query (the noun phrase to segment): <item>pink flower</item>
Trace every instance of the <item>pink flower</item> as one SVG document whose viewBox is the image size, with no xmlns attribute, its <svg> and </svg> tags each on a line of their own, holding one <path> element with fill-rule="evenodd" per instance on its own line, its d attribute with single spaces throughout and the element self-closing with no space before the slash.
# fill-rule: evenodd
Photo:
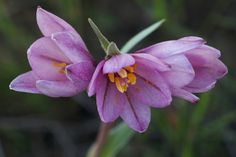
<svg viewBox="0 0 236 157">
<path fill-rule="evenodd" d="M 215 84 L 217 79 L 222 78 L 227 72 L 226 66 L 218 59 L 220 56 L 220 52 L 214 48 L 206 45 L 203 39 L 196 37 L 187 37 L 177 40 L 163 42 L 138 51 L 132 54 L 121 54 L 113 53 L 106 59 L 99 63 L 94 73 L 88 88 L 88 95 L 91 96 L 96 94 L 97 106 L 100 117 L 103 122 L 111 122 L 120 117 L 132 128 L 139 132 L 144 132 L 148 127 L 150 120 L 150 107 L 160 108 L 168 106 L 171 103 L 172 99 L 171 95 L 183 98 L 192 102 L 196 102 L 199 98 L 192 94 L 193 93 L 205 92 L 211 89 Z"/>
<path fill-rule="evenodd" d="M 111 122 L 115 120 L 120 116 L 130 127 L 139 132 L 144 132 L 147 128 L 149 124 L 151 115 L 150 111 L 150 107 L 162 108 L 168 106 L 172 99 L 170 90 L 167 83 L 161 73 L 162 72 L 170 70 L 169 66 L 157 58 L 147 54 L 118 54 L 111 57 L 100 62 L 97 67 L 94 73 L 88 89 L 88 95 L 92 97 L 96 92 L 97 106 L 100 117 L 103 122 Z"/>
<path fill-rule="evenodd" d="M 32 70 L 19 76 L 12 81 L 10 85 L 10 89 L 17 91 L 23 92 L 44 94 L 48 96 L 55 97 L 63 97 L 72 96 L 86 89 L 88 85 L 93 73 L 95 68 L 94 63 L 92 59 L 86 46 L 78 33 L 67 23 L 63 20 L 56 16 L 39 7 L 37 10 L 37 22 L 39 27 L 41 31 L 44 36 L 34 42 L 29 48 L 27 53 L 29 62 Z"/>
<path fill-rule="evenodd" d="M 173 96 L 176 96 L 187 100 L 191 102 L 196 102 L 200 99 L 192 93 L 200 93 L 205 92 L 211 89 L 215 86 L 216 81 L 224 76 L 227 72 L 227 68 L 219 59 L 220 55 L 220 51 L 212 47 L 205 45 L 205 41 L 198 37 L 185 37 L 178 40 L 174 40 L 162 42 L 141 50 L 136 53 L 144 53 L 152 55 L 161 60 L 165 63 L 171 66 L 171 70 L 166 72 L 160 73 L 168 83 L 170 87 Z"/>
</svg>

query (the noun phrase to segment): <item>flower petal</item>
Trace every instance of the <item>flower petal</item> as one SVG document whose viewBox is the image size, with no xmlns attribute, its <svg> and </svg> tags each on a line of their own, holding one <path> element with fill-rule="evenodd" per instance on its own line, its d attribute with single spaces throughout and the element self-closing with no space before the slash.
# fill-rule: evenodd
<svg viewBox="0 0 236 157">
<path fill-rule="evenodd" d="M 173 87 L 182 87 L 190 83 L 193 79 L 195 75 L 193 68 L 191 64 L 188 60 L 184 55 L 173 55 L 175 56 L 171 56 L 163 60 L 172 67 L 170 71 L 163 72 L 162 74 L 168 83 Z"/>
<path fill-rule="evenodd" d="M 213 55 L 217 58 L 219 58 L 221 56 L 221 52 L 219 50 L 207 45 L 203 45 L 200 47 L 192 50 L 201 49 L 202 52 L 200 53 L 204 52 L 202 53 L 206 54 L 204 53 Z M 197 37 L 193 37 L 189 36 L 191 37 L 184 37 L 178 40 L 189 41 L 197 41 L 202 40 L 201 38 Z M 190 52 L 191 54 L 191 49 Z M 187 51 L 186 53 L 188 53 Z"/>
<path fill-rule="evenodd" d="M 156 44 L 138 51 L 137 53 L 147 53 L 152 55 L 156 57 L 163 58 L 165 58 L 174 55 L 182 53 L 195 48 L 202 46 L 205 42 L 203 39 L 199 38 L 197 39 L 199 40 L 172 40 L 159 43 Z"/>
<path fill-rule="evenodd" d="M 39 91 L 44 94 L 51 97 L 68 97 L 76 95 L 78 92 L 76 88 L 72 82 L 68 80 L 66 81 L 51 81 L 43 80 L 39 80 L 37 81 L 36 82 L 36 86 Z"/>
<path fill-rule="evenodd" d="M 193 80 L 185 87 L 185 89 L 191 92 L 204 92 L 209 90 L 215 86 L 216 80 L 217 80 L 223 77 L 227 72 L 227 67 L 219 60 L 215 54 L 216 53 L 210 53 L 210 51 L 205 51 L 204 52 L 205 48 L 201 48 L 193 50 L 190 52 L 186 53 L 186 55 L 188 59 L 191 63 L 193 67 L 195 72 L 195 76 Z"/>
<path fill-rule="evenodd" d="M 209 79 L 205 81 L 205 82 L 201 80 L 202 81 L 197 81 L 198 79 L 196 76 L 196 79 L 195 79 L 188 85 L 182 88 L 185 90 L 193 93 L 199 93 L 206 92 L 210 90 L 215 87 L 216 81 L 211 80 L 213 79 L 209 80 Z M 198 77 L 199 75 L 197 74 Z"/>
<path fill-rule="evenodd" d="M 20 75 L 13 80 L 10 84 L 9 88 L 12 90 L 21 92 L 34 93 L 40 93 L 38 89 L 37 89 L 35 85 L 36 85 L 37 76 L 31 71 L 25 73 Z"/>
<path fill-rule="evenodd" d="M 202 38 L 195 36 L 186 36 L 188 37 L 183 37 L 177 40 L 188 41 L 199 41 L 204 40 Z"/>
<path fill-rule="evenodd" d="M 172 90 L 172 95 L 180 98 L 184 99 L 193 103 L 197 103 L 200 99 L 198 97 L 191 93 L 183 89 L 178 88 L 180 89 L 174 88 Z"/>
<path fill-rule="evenodd" d="M 103 67 L 103 72 L 104 74 L 113 72 L 117 72 L 121 70 L 121 68 L 135 64 L 135 60 L 131 55 L 127 54 L 118 54 L 120 55 L 115 55 L 111 57 L 111 58 L 106 61 Z"/>
<path fill-rule="evenodd" d="M 66 72 L 68 79 L 69 79 L 73 82 L 76 87 L 78 92 L 85 90 L 88 86 L 90 80 L 91 80 L 93 72 L 94 72 L 95 68 L 93 64 L 94 63 L 88 62 L 79 62 L 81 63 L 72 64 L 66 67 Z"/>
<path fill-rule="evenodd" d="M 148 68 L 154 68 L 158 70 L 159 71 L 168 71 L 170 70 L 170 66 L 161 60 L 151 55 L 142 53 L 138 53 L 140 54 L 134 54 L 132 55 L 135 59 L 136 62 L 142 62 L 142 64 L 146 66 Z"/>
<path fill-rule="evenodd" d="M 100 88 L 100 83 L 98 78 L 103 76 L 102 69 L 105 62 L 105 60 L 104 60 L 100 62 L 97 66 L 94 73 L 93 74 L 93 75 L 88 87 L 88 96 L 91 96 L 95 94 L 96 93 L 96 89 L 99 88 Z"/>
<path fill-rule="evenodd" d="M 165 107 L 169 105 L 171 101 L 170 92 L 165 82 L 157 75 L 152 76 L 155 77 L 156 81 L 159 80 L 158 84 L 159 86 L 150 82 L 144 78 L 139 76 L 137 76 L 137 81 L 135 85 L 130 85 L 128 88 L 129 93 L 130 97 L 134 97 L 142 103 L 142 104 L 147 105 L 152 107 L 161 108 Z M 168 91 L 163 90 L 163 86 L 168 89 Z"/>
<path fill-rule="evenodd" d="M 74 63 L 80 62 L 83 61 L 90 61 L 92 60 L 92 56 L 90 55 L 86 46 L 81 38 L 77 33 L 71 32 L 60 32 L 52 34 L 52 39 L 68 58 Z"/>
<path fill-rule="evenodd" d="M 123 111 L 124 103 L 125 103 L 125 99 L 124 95 L 117 90 L 114 84 L 109 82 L 107 78 L 103 75 L 103 76 L 99 78 L 101 85 L 97 90 L 96 93 L 97 107 L 100 117 L 103 122 L 111 122 L 117 119 L 122 111 Z"/>
<path fill-rule="evenodd" d="M 69 64 L 70 62 L 69 60 L 61 51 L 50 38 L 44 37 L 39 39 L 32 44 L 28 50 L 28 56 L 29 62 L 33 70 L 40 78 L 40 79 L 51 80 L 63 80 L 67 79 L 65 75 L 61 72 L 62 68 L 63 67 L 55 66 L 55 64 L 66 63 L 64 64 Z"/>
<path fill-rule="evenodd" d="M 189 89 L 187 90 L 195 93 L 204 92 L 205 92 L 213 88 L 217 80 L 221 78 L 227 73 L 227 69 L 226 67 L 221 61 L 217 60 L 218 63 L 215 64 L 215 66 L 209 67 L 198 67 L 194 68 L 195 72 L 195 76 L 193 80 L 184 88 Z"/>
<path fill-rule="evenodd" d="M 144 66 L 143 66 L 138 63 L 137 62 L 138 65 L 135 74 L 137 77 L 137 81 L 135 85 L 131 85 L 128 87 L 129 95 L 136 98 L 137 100 L 146 105 L 148 105 L 154 107 L 160 108 L 168 106 L 171 102 L 172 101 L 171 94 L 170 90 L 166 82 L 164 81 L 162 76 L 157 72 L 152 70 L 153 69 L 148 69 Z"/>
<path fill-rule="evenodd" d="M 150 122 L 151 115 L 150 108 L 148 105 L 145 105 L 143 104 L 134 97 L 129 95 L 129 91 L 127 95 L 126 93 L 126 100 L 124 106 L 123 112 L 121 114 L 121 118 L 127 123 L 129 127 L 141 133 L 146 131 Z"/>
<path fill-rule="evenodd" d="M 219 55 L 216 55 L 220 53 L 219 51 L 218 53 L 219 50 L 213 48 L 205 45 L 204 46 L 188 51 L 185 54 L 186 56 L 189 60 L 193 66 L 203 66 L 210 65 L 216 61 L 219 57 Z"/>
<path fill-rule="evenodd" d="M 40 7 L 38 7 L 36 15 L 37 22 L 40 29 L 44 36 L 50 36 L 52 34 L 56 32 L 69 31 L 73 31 L 75 32 L 74 28 L 71 26 L 66 22 L 60 18 L 53 14 L 45 10 Z"/>
</svg>

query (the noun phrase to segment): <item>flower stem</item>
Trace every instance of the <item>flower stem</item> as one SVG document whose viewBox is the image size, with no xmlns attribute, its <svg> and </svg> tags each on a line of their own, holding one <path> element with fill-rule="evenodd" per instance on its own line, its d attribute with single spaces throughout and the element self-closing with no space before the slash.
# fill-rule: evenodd
<svg viewBox="0 0 236 157">
<path fill-rule="evenodd" d="M 86 157 L 101 157 L 102 150 L 104 145 L 106 142 L 107 137 L 112 126 L 112 123 L 105 123 L 101 122 L 99 132 L 96 139 L 95 143 L 93 144 L 88 153 L 88 156 Z"/>
</svg>

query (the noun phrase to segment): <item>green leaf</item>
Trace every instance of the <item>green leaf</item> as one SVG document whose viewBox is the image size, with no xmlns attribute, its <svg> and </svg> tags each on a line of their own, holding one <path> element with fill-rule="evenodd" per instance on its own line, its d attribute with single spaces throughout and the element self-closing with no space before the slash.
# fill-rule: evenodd
<svg viewBox="0 0 236 157">
<path fill-rule="evenodd" d="M 202 129 L 201 133 L 200 131 L 202 137 L 205 138 L 210 136 L 211 135 L 215 133 L 219 133 L 225 130 L 226 127 L 229 126 L 230 123 L 234 122 L 234 121 L 236 118 L 236 111 L 233 111 L 226 113 L 222 115 L 219 115 L 217 119 L 213 120 L 213 121 L 206 124 L 205 123 L 205 128 L 203 125 Z"/>
<path fill-rule="evenodd" d="M 99 40 L 100 43 L 105 52 L 107 52 L 107 47 L 108 49 L 109 43 L 110 43 L 107 39 L 101 32 L 94 22 L 89 18 L 88 21 L 89 23 L 96 35 Z"/>
<path fill-rule="evenodd" d="M 161 26 L 165 21 L 165 19 L 163 19 L 155 23 L 143 30 L 139 33 L 133 37 L 122 47 L 121 52 L 122 53 L 126 53 L 132 49 L 132 48 L 146 37 L 149 35 Z"/>
<path fill-rule="evenodd" d="M 206 94 L 202 94 L 201 97 L 200 101 L 197 105 L 192 114 L 192 116 L 190 120 L 189 125 L 186 136 L 186 139 L 183 139 L 182 141 L 183 148 L 181 157 L 192 157 L 194 156 L 193 149 L 193 143 L 196 137 L 196 131 L 198 131 L 204 118 L 211 99 L 211 93 L 204 93 Z"/>
<path fill-rule="evenodd" d="M 101 157 L 115 157 L 120 150 L 126 145 L 134 134 L 134 131 L 129 128 L 125 123 L 121 123 L 110 131 L 109 136 L 108 136 L 106 144 L 104 146 L 102 153 L 101 152 Z"/>
<path fill-rule="evenodd" d="M 209 105 L 211 94 L 212 93 L 207 92 L 209 93 L 205 93 L 201 95 L 200 101 L 197 105 L 194 112 L 193 112 L 190 124 L 192 128 L 193 128 L 197 129 L 202 121 L 203 121 L 204 118 L 207 110 L 207 108 Z"/>
</svg>

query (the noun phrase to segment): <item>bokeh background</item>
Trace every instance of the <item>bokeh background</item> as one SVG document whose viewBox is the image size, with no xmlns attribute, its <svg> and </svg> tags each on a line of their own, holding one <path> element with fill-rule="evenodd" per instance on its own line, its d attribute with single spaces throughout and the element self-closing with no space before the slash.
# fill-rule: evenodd
<svg viewBox="0 0 236 157">
<path fill-rule="evenodd" d="M 27 60 L 26 52 L 31 43 L 42 35 L 36 25 L 35 13 L 38 5 L 51 12 L 61 17 L 73 25 L 82 36 L 94 57 L 98 60 L 105 56 L 87 21 L 88 16 L 92 18 L 108 38 L 116 43 L 120 48 L 129 39 L 144 28 L 163 18 L 167 19 L 164 25 L 134 48 L 134 50 L 165 40 L 176 39 L 185 36 L 194 35 L 204 37 L 211 46 L 218 48 L 222 51 L 222 59 L 229 69 L 229 74 L 223 79 L 219 81 L 214 89 L 205 94 L 200 94 L 201 100 L 198 104 L 192 104 L 176 99 L 171 107 L 159 110 L 155 109 L 152 112 L 152 119 L 149 129 L 143 134 L 135 134 L 128 144 L 118 153 L 118 157 L 221 157 L 236 157 L 236 60 L 236 0 L 230 0 L 52 0 L 48 1 L 38 0 L 0 0 L 0 129 L 0 157 L 84 157 L 87 150 L 95 139 L 99 125 L 99 121 L 94 98 L 88 98 L 86 92 L 72 98 L 51 98 L 41 95 L 35 95 L 10 91 L 8 87 L 10 81 L 18 75 L 31 69 Z"/>
</svg>

